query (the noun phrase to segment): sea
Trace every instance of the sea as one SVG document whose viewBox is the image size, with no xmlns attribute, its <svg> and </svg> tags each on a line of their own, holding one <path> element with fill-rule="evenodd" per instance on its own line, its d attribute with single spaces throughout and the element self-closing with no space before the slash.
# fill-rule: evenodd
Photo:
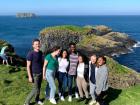
<svg viewBox="0 0 140 105">
<path fill-rule="evenodd" d="M 140 72 L 140 16 L 115 16 L 103 16 L 99 15 L 101 16 L 39 16 L 32 18 L 16 18 L 16 16 L 0 16 L 0 39 L 6 40 L 7 41 L 13 45 L 17 54 L 23 57 L 26 57 L 27 53 L 31 50 L 31 44 L 33 39 L 39 37 L 39 33 L 43 28 L 52 26 L 63 25 L 75 25 L 79 26 L 92 25 L 106 25 L 112 28 L 114 30 L 112 31 L 122 32 L 128 34 L 129 37 L 132 38 L 137 41 L 137 44 L 133 46 L 133 47 L 129 53 L 120 55 L 116 55 L 118 56 L 113 58 L 119 62 L 119 63 L 129 67 L 139 72 Z"/>
</svg>

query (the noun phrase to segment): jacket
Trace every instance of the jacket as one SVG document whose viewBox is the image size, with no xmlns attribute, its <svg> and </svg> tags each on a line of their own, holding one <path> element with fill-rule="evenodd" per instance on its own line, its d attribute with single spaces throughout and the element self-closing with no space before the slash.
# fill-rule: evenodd
<svg viewBox="0 0 140 105">
<path fill-rule="evenodd" d="M 106 65 L 105 64 L 101 66 L 98 68 L 98 71 L 96 75 L 96 91 L 95 89 L 96 93 L 96 94 L 100 94 L 102 91 L 106 91 L 108 88 L 108 69 Z"/>
</svg>

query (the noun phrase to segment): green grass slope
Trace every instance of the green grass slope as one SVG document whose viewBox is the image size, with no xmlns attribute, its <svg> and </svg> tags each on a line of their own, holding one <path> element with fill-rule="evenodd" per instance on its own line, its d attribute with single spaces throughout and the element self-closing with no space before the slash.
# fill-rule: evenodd
<svg viewBox="0 0 140 105">
<path fill-rule="evenodd" d="M 17 68 L 10 66 L 8 66 L 0 65 L 0 105 L 23 105 L 25 99 L 28 93 L 30 92 L 31 88 L 31 84 L 29 83 L 28 82 L 26 68 L 20 67 L 22 68 Z M 108 95 L 105 100 L 106 100 L 106 104 L 107 103 L 110 105 L 140 105 L 139 96 L 140 98 L 140 87 L 139 85 L 137 86 L 131 87 L 127 89 L 120 89 L 110 88 L 109 91 Z M 67 101 L 67 96 L 65 102 L 60 102 L 62 101 L 58 100 L 58 105 L 67 105 L 65 104 L 74 105 L 84 105 L 84 102 L 78 103 L 77 100 L 74 99 L 71 103 Z M 42 86 L 41 94 L 41 98 L 44 99 L 45 95 L 44 94 L 45 87 L 46 85 L 46 81 L 43 81 Z M 45 105 L 51 105 L 48 100 L 44 100 Z M 36 104 L 31 104 L 34 105 Z"/>
</svg>

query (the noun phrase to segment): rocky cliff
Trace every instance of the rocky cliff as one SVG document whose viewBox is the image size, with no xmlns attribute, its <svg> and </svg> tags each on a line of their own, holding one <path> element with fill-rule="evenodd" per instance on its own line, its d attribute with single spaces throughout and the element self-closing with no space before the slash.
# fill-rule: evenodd
<svg viewBox="0 0 140 105">
<path fill-rule="evenodd" d="M 113 32 L 111 28 L 108 27 L 103 25 L 97 26 L 87 26 L 83 27 L 73 26 L 65 25 L 67 26 L 58 26 L 46 28 L 40 31 L 40 38 L 42 45 L 42 50 L 49 49 L 56 45 L 62 46 L 62 48 L 68 48 L 68 44 L 71 42 L 75 42 L 77 44 L 78 48 L 78 49 L 83 51 L 87 54 L 89 55 L 93 53 L 95 53 L 101 55 L 113 55 L 118 54 L 127 53 L 132 50 L 130 49 L 136 42 L 135 40 L 131 39 L 126 35 L 128 34 L 117 32 Z M 85 49 L 87 50 L 84 50 Z"/>
</svg>

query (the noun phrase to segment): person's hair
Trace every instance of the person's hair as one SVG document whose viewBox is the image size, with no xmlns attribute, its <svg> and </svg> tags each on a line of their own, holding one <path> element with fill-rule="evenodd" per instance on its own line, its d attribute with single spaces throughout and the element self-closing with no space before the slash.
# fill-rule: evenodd
<svg viewBox="0 0 140 105">
<path fill-rule="evenodd" d="M 60 46 L 55 46 L 52 48 L 52 52 L 56 51 L 60 49 Z"/>
<path fill-rule="evenodd" d="M 87 64 L 89 60 L 88 61 L 88 57 L 83 54 L 80 53 L 78 56 L 78 57 L 82 57 L 83 62 L 86 64 Z M 79 64 L 79 61 L 78 62 Z"/>
<path fill-rule="evenodd" d="M 94 57 L 98 58 L 97 57 L 97 55 L 93 54 L 89 57 L 95 56 Z"/>
<path fill-rule="evenodd" d="M 66 51 L 67 55 L 66 59 L 69 60 L 69 54 L 67 50 L 66 49 L 62 49 L 60 53 L 60 57 L 62 58 L 63 56 L 63 52 Z"/>
<path fill-rule="evenodd" d="M 40 44 L 40 40 L 38 39 L 33 39 L 32 44 L 34 44 L 34 42 L 39 42 Z"/>
<path fill-rule="evenodd" d="M 93 54 L 92 53 L 91 58 L 92 56 L 97 57 L 97 55 Z"/>
<path fill-rule="evenodd" d="M 77 45 L 73 42 L 69 43 L 69 48 L 71 45 L 75 46 Z"/>
<path fill-rule="evenodd" d="M 105 64 L 106 64 L 106 60 L 107 61 L 105 56 L 99 56 L 98 59 L 101 58 L 103 59 L 104 63 Z"/>
<path fill-rule="evenodd" d="M 97 65 L 97 61 L 98 59 L 97 55 L 93 54 L 90 56 L 90 60 L 92 56 L 93 57 L 96 57 L 96 60 L 95 65 Z"/>
</svg>

